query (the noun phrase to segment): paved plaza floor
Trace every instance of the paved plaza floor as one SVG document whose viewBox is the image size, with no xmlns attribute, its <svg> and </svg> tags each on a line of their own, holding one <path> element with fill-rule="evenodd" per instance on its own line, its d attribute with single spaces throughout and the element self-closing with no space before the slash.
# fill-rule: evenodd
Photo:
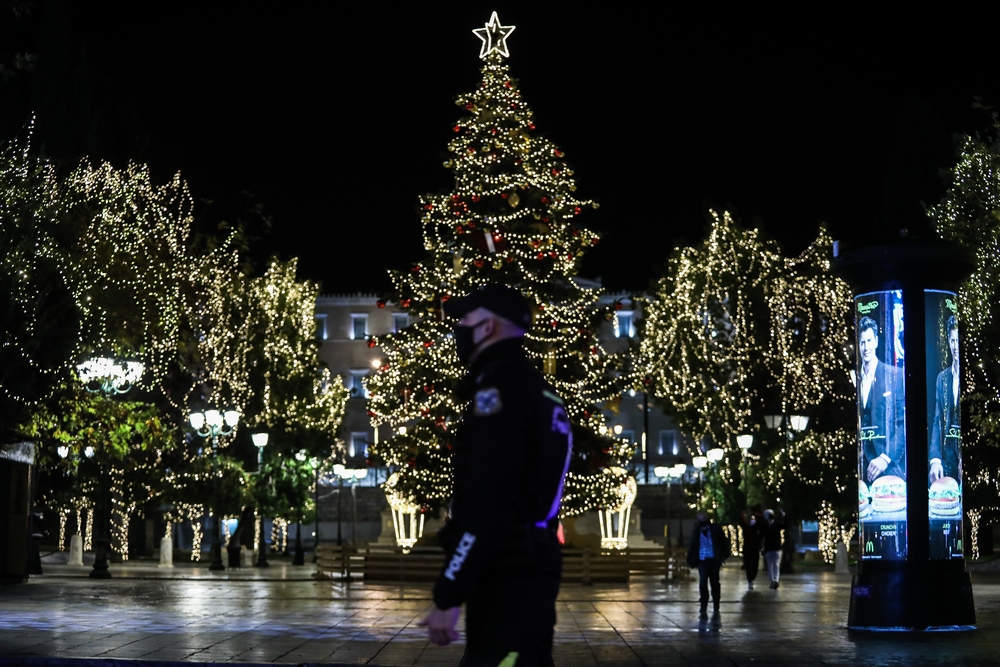
<svg viewBox="0 0 1000 667">
<path fill-rule="evenodd" d="M 116 666 L 178 662 L 245 664 L 282 664 L 457 665 L 465 646 L 462 641 L 445 648 L 429 645 L 417 623 L 431 606 L 430 585 L 393 585 L 311 579 L 312 568 L 277 563 L 271 568 L 209 572 L 204 565 L 163 569 L 141 564 L 111 566 L 116 578 L 100 581 L 86 578 L 88 569 L 46 564 L 45 574 L 22 585 L 0 587 L 0 664 Z M 805 665 L 1000 665 L 1000 574 L 972 574 L 979 623 L 977 631 L 900 634 L 850 632 L 846 627 L 851 577 L 820 570 L 784 576 L 777 591 L 758 578 L 758 589 L 749 592 L 737 564 L 723 568 L 721 613 L 706 621 L 699 620 L 696 577 L 666 584 L 652 577 L 636 579 L 628 585 L 565 585 L 560 593 L 554 654 L 556 666 L 569 667 L 644 665 L 794 666 Z"/>
</svg>

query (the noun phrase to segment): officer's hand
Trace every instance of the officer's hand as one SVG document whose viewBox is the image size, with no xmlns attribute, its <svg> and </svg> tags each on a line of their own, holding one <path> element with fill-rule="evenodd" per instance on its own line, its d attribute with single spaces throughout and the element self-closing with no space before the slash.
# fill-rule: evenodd
<svg viewBox="0 0 1000 667">
<path fill-rule="evenodd" d="M 431 642 L 439 646 L 444 646 L 458 639 L 459 635 L 455 628 L 459 615 L 460 607 L 455 607 L 445 610 L 433 606 L 431 610 L 417 625 L 428 628 L 428 637 Z"/>
<path fill-rule="evenodd" d="M 935 481 L 940 478 L 944 475 L 943 468 L 942 464 L 938 461 L 934 461 L 930 463 L 929 470 L 929 479 L 931 482 Z"/>
</svg>

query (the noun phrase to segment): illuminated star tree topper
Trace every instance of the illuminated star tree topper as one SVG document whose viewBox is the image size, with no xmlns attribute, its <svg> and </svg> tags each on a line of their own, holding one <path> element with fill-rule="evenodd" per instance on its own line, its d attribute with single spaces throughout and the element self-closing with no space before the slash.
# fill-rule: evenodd
<svg viewBox="0 0 1000 667">
<path fill-rule="evenodd" d="M 494 52 L 504 57 L 509 57 L 509 51 L 506 44 L 506 40 L 515 29 L 515 26 L 504 26 L 500 24 L 497 13 L 494 11 L 489 22 L 485 24 L 484 28 L 473 29 L 474 34 L 481 39 L 482 43 L 481 50 L 479 56 L 481 59 L 485 59 Z"/>
</svg>

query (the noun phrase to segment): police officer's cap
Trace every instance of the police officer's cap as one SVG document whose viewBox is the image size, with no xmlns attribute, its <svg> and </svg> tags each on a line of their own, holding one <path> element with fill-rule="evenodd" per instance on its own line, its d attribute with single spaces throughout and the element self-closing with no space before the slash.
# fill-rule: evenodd
<svg viewBox="0 0 1000 667">
<path fill-rule="evenodd" d="M 504 284 L 496 283 L 486 283 L 466 296 L 447 300 L 443 305 L 445 314 L 455 318 L 459 318 L 471 311 L 481 307 L 527 330 L 531 328 L 532 316 L 529 302 L 520 292 Z"/>
</svg>

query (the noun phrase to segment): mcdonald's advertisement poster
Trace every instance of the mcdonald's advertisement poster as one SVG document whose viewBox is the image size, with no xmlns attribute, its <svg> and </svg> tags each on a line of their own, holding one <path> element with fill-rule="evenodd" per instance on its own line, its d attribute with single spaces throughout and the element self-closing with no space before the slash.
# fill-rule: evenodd
<svg viewBox="0 0 1000 667">
<path fill-rule="evenodd" d="M 931 559 L 963 558 L 961 425 L 960 418 L 960 375 L 959 324 L 957 314 L 957 295 L 952 292 L 925 290 L 926 371 L 928 418 L 928 509 L 930 534 L 929 555 Z"/>
<path fill-rule="evenodd" d="M 907 554 L 907 521 L 905 398 L 905 350 L 903 344 L 904 323 L 902 293 L 897 290 L 862 294 L 855 298 L 857 369 L 856 374 L 858 415 L 859 473 L 859 531 L 861 539 L 861 558 L 876 560 L 904 560 Z"/>
</svg>

